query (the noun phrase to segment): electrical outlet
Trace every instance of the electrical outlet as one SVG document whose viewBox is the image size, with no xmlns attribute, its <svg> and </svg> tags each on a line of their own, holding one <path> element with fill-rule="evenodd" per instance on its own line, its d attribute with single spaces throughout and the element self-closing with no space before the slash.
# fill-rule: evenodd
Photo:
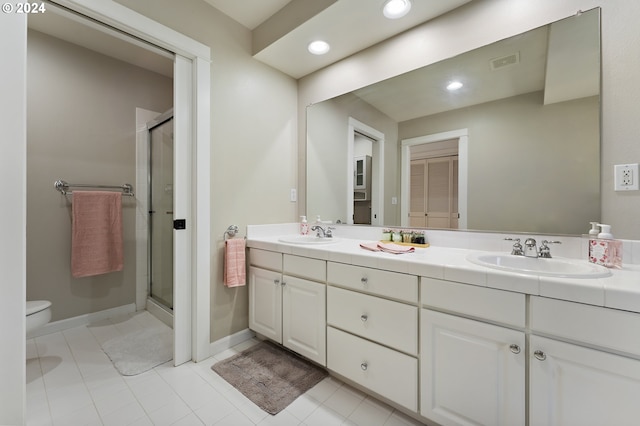
<svg viewBox="0 0 640 426">
<path fill-rule="evenodd" d="M 615 191 L 619 191 L 638 190 L 639 188 L 638 179 L 639 181 L 638 170 L 638 163 L 634 164 L 630 164 L 614 165 L 614 186 Z"/>
</svg>

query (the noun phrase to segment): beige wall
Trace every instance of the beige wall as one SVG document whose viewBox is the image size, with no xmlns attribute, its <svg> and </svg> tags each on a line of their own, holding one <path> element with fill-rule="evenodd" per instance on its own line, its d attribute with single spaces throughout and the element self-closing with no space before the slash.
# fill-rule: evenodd
<svg viewBox="0 0 640 426">
<path fill-rule="evenodd" d="M 599 151 L 599 98 L 593 97 L 543 106 L 544 92 L 534 92 L 528 94 L 403 122 L 399 126 L 400 140 L 464 128 L 468 129 L 468 228 L 478 230 L 524 231 L 536 233 L 581 234 L 589 228 L 589 222 L 600 216 Z"/>
<path fill-rule="evenodd" d="M 211 229 L 212 235 L 211 342 L 248 328 L 248 299 L 246 287 L 228 289 L 222 285 L 223 234 L 229 225 L 238 225 L 244 237 L 246 225 L 295 221 L 297 213 L 297 204 L 289 201 L 290 188 L 297 187 L 297 141 L 297 90 L 296 81 L 252 58 L 251 51 L 251 32 L 201 0 L 117 0 L 121 4 L 211 47 L 211 105 L 212 183 L 211 198 L 212 208 Z"/>
<path fill-rule="evenodd" d="M 633 0 L 567 0 L 559 2 L 555 0 L 485 0 L 470 3 L 458 10 L 422 25 L 299 80 L 298 110 L 300 127 L 298 135 L 300 158 L 299 165 L 300 187 L 304 189 L 305 106 L 340 95 L 381 80 L 523 32 L 598 6 L 602 7 L 602 115 L 603 119 L 601 171 L 602 209 L 601 220 L 613 226 L 614 235 L 623 238 L 640 239 L 640 223 L 637 219 L 640 208 L 640 192 L 622 193 L 613 191 L 613 164 L 640 162 L 640 144 L 638 140 L 640 129 L 637 100 L 640 96 L 640 81 L 636 78 L 640 71 L 640 56 L 636 51 L 640 41 L 640 32 L 635 30 L 640 16 L 640 2 Z M 304 207 L 305 194 L 301 193 L 299 199 Z M 369 69 L 370 73 L 363 73 L 362 69 Z"/>
<path fill-rule="evenodd" d="M 71 196 L 65 196 L 53 189 L 53 181 L 60 179 L 73 183 L 120 185 L 124 183 L 135 184 L 135 107 L 163 111 L 172 107 L 173 87 L 172 79 L 105 56 L 32 30 L 28 33 L 27 148 L 27 300 L 43 299 L 52 301 L 52 320 L 59 320 L 128 304 L 135 303 L 136 269 L 135 244 L 135 219 L 136 199 L 123 196 L 124 271 L 77 279 L 70 274 L 71 219 Z"/>
</svg>

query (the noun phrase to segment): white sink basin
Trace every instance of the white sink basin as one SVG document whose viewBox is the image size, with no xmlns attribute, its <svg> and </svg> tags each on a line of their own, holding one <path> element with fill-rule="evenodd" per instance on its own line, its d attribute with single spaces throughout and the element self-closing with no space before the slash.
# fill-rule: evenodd
<svg viewBox="0 0 640 426">
<path fill-rule="evenodd" d="M 605 267 L 591 263 L 586 260 L 582 260 L 562 258 L 535 258 L 505 254 L 481 253 L 476 253 L 467 256 L 467 260 L 475 264 L 495 269 L 523 274 L 555 277 L 564 278 L 596 278 L 607 277 L 611 275 L 610 270 Z"/>
<path fill-rule="evenodd" d="M 292 244 L 313 245 L 317 245 L 337 243 L 341 240 L 335 237 L 327 238 L 320 238 L 314 235 L 296 235 L 292 236 L 279 237 L 280 242 Z"/>
</svg>

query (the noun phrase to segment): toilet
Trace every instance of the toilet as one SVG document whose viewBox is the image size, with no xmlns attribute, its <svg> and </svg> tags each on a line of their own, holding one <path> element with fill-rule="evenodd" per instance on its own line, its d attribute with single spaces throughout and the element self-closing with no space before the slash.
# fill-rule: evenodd
<svg viewBox="0 0 640 426">
<path fill-rule="evenodd" d="M 39 300 L 35 301 L 26 301 L 26 330 L 27 334 L 44 326 L 51 320 L 51 302 L 44 300 Z"/>
</svg>

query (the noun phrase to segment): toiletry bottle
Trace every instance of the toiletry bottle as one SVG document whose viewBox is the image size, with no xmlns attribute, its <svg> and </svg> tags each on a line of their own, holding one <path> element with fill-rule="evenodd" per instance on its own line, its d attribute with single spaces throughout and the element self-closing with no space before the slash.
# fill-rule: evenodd
<svg viewBox="0 0 640 426">
<path fill-rule="evenodd" d="M 591 237 L 589 241 L 589 261 L 606 267 L 620 269 L 622 266 L 622 241 L 614 239 L 611 233 L 611 226 L 604 224 L 597 224 L 601 229 L 601 231 L 596 238 Z"/>
<path fill-rule="evenodd" d="M 309 228 L 306 216 L 301 216 L 300 229 L 300 234 L 303 235 L 308 235 L 309 231 Z"/>
<path fill-rule="evenodd" d="M 321 225 L 322 224 L 321 217 L 322 216 L 318 215 L 316 216 L 316 220 L 315 224 L 317 225 Z"/>
<path fill-rule="evenodd" d="M 592 238 L 596 238 L 597 236 L 600 232 L 598 228 L 598 222 L 590 222 L 591 226 L 591 228 L 588 233 L 591 239 Z"/>
</svg>

